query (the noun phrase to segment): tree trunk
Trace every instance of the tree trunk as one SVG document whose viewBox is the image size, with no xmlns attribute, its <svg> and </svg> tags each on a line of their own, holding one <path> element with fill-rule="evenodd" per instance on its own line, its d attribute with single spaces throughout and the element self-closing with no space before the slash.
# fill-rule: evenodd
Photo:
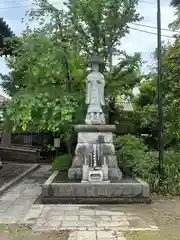
<svg viewBox="0 0 180 240">
<path fill-rule="evenodd" d="M 109 107 L 109 113 L 108 116 L 109 114 L 108 119 L 109 124 L 113 124 L 114 122 L 114 118 L 115 104 L 115 98 L 113 98 L 110 100 Z"/>
<path fill-rule="evenodd" d="M 70 140 L 68 140 L 66 144 L 67 146 L 68 154 L 71 155 L 72 153 L 72 145 Z"/>
</svg>

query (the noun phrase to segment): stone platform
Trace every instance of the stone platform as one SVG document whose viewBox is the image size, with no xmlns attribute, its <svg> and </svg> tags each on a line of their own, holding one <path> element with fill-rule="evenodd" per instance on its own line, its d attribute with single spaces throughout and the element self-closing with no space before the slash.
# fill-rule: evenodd
<svg viewBox="0 0 180 240">
<path fill-rule="evenodd" d="M 42 202 L 48 204 L 69 203 L 92 204 L 90 203 L 100 204 L 105 203 L 109 204 L 116 203 L 149 203 L 151 202 L 149 194 L 149 188 L 148 184 L 140 179 L 134 178 L 124 178 L 117 182 L 103 183 L 85 183 L 68 181 L 68 178 L 63 180 L 59 179 L 59 174 L 56 170 L 49 178 L 42 187 Z"/>
<path fill-rule="evenodd" d="M 84 162 L 84 156 L 92 155 L 92 150 L 93 144 L 101 144 L 103 151 L 103 156 L 106 157 L 106 161 L 108 166 L 108 179 L 111 180 L 120 180 L 122 177 L 122 173 L 118 167 L 117 160 L 115 153 L 115 147 L 113 141 L 114 133 L 116 129 L 115 125 L 76 125 L 75 128 L 76 133 L 77 132 L 78 136 L 77 141 L 77 145 L 75 151 L 75 155 L 73 159 L 71 168 L 69 170 L 69 174 L 68 172 L 69 179 L 76 180 L 81 180 L 82 178 L 82 170 Z"/>
</svg>

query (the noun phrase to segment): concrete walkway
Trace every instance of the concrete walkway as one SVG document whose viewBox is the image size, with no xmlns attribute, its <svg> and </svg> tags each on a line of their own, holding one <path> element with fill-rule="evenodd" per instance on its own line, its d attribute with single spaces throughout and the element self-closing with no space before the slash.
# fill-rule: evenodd
<svg viewBox="0 0 180 240">
<path fill-rule="evenodd" d="M 152 221 L 145 220 L 143 216 L 127 211 L 127 207 L 125 211 L 122 211 L 122 205 L 51 205 L 33 204 L 40 195 L 41 193 L 41 185 L 47 177 L 50 166 L 45 165 L 40 168 L 27 179 L 26 179 L 16 186 L 11 189 L 0 198 L 0 224 L 11 224 L 15 223 L 24 224 L 31 224 L 33 227 L 33 231 L 43 231 L 41 232 L 56 230 L 54 231 L 69 230 L 70 234 L 68 240 L 108 240 L 112 239 L 117 240 L 125 240 L 123 232 L 130 231 L 142 231 L 147 230 L 156 231 L 158 229 Z"/>
</svg>

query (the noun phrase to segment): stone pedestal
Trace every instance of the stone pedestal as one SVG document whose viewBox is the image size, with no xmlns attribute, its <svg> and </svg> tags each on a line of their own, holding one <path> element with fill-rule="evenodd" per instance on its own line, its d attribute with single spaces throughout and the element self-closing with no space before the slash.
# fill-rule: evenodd
<svg viewBox="0 0 180 240">
<path fill-rule="evenodd" d="M 84 160 L 84 156 L 88 155 L 91 150 L 93 144 L 101 142 L 100 143 L 102 144 L 104 157 L 106 157 L 106 161 L 108 166 L 108 179 L 111 180 L 121 180 L 122 176 L 122 174 L 117 164 L 117 159 L 115 155 L 115 147 L 113 141 L 114 131 L 115 133 L 116 129 L 114 125 L 77 125 L 75 128 L 78 134 L 78 142 L 76 147 L 75 154 L 71 168 L 69 170 L 68 175 L 69 179 L 73 180 L 80 180 L 83 178 L 82 173 Z"/>
<path fill-rule="evenodd" d="M 131 203 L 149 203 L 151 202 L 149 190 L 149 185 L 145 182 L 140 179 L 128 177 L 126 177 L 119 181 L 112 182 L 112 181 L 108 182 L 102 181 L 98 182 L 95 178 L 95 182 L 91 181 L 92 182 L 86 181 L 82 183 L 81 181 L 71 182 L 67 179 L 65 181 L 63 172 L 63 181 L 58 181 L 55 179 L 60 179 L 61 173 L 57 171 L 52 173 L 48 180 L 42 185 L 42 203 L 45 204 L 90 204 L 113 204 L 126 203 L 124 204 Z"/>
<path fill-rule="evenodd" d="M 3 166 L 3 165 L 1 161 L 1 158 L 0 160 L 0 170 Z"/>
</svg>

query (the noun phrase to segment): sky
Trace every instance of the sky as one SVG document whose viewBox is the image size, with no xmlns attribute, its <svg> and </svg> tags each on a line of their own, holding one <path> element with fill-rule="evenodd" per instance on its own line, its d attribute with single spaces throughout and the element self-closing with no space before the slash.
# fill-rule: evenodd
<svg viewBox="0 0 180 240">
<path fill-rule="evenodd" d="M 122 43 L 120 47 L 122 50 L 126 50 L 127 54 L 132 54 L 135 52 L 142 52 L 142 59 L 144 63 L 141 70 L 147 72 L 152 61 L 150 56 L 157 46 L 156 25 L 157 13 L 156 0 L 139 0 L 139 4 L 137 10 L 144 19 L 139 23 L 142 24 L 151 26 L 155 28 L 144 27 L 137 25 L 130 24 L 130 27 L 154 33 L 154 34 L 147 33 L 136 30 L 131 29 L 130 34 L 126 36 L 126 37 L 122 39 Z M 0 14 L 4 19 L 16 35 L 20 35 L 25 27 L 25 25 L 21 21 L 24 16 L 26 12 L 31 6 L 32 0 L 0 0 Z M 174 20 L 174 10 L 170 6 L 170 0 L 161 0 L 161 7 L 162 13 L 161 17 L 162 23 L 162 28 L 167 29 L 169 24 Z M 0 58 L 0 72 L 3 73 L 9 72 L 5 62 L 4 58 Z M 173 32 L 163 30 L 162 33 L 165 37 L 161 37 L 164 42 L 173 39 L 166 36 L 172 36 Z M 58 8 L 62 8 L 62 0 L 49 0 L 49 2 Z M 3 91 L 0 87 L 0 94 L 3 94 Z"/>
</svg>

